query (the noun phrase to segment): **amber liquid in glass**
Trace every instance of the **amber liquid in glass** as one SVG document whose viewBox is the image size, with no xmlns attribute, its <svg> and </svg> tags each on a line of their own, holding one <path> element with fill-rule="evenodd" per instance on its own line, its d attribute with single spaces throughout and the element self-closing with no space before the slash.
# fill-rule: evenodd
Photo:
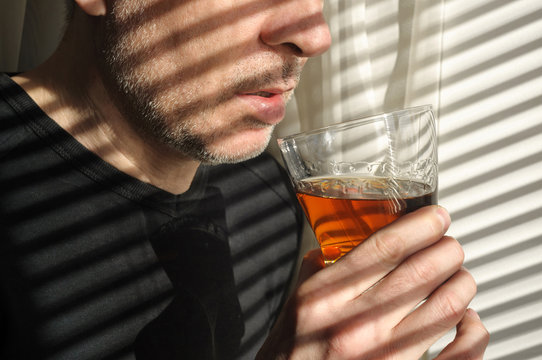
<svg viewBox="0 0 542 360">
<path fill-rule="evenodd" d="M 320 245 L 325 263 L 329 264 L 336 261 L 375 232 L 403 215 L 416 210 L 424 206 L 436 203 L 436 192 L 431 191 L 429 186 L 423 183 L 397 179 L 376 178 L 333 177 L 335 178 L 314 178 L 303 180 L 297 191 L 297 196 Z"/>
</svg>

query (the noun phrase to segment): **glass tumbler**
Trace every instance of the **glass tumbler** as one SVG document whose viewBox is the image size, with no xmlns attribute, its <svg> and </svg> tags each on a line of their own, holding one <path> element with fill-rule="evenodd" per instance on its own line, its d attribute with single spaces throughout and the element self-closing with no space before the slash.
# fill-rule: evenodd
<svg viewBox="0 0 542 360">
<path fill-rule="evenodd" d="M 417 209 L 437 202 L 438 167 L 436 122 L 430 104 L 354 120 L 278 139 L 279 147 L 299 201 L 320 245 L 326 265 L 335 262 L 375 232 L 401 216 Z"/>
</svg>

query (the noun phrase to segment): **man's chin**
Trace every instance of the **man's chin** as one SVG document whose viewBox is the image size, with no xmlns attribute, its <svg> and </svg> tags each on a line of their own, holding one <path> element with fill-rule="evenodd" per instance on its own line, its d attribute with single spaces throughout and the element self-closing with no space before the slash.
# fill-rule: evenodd
<svg viewBox="0 0 542 360">
<path fill-rule="evenodd" d="M 234 164 L 249 160 L 256 157 L 261 154 L 262 154 L 265 148 L 260 150 L 245 154 L 238 155 L 220 154 L 206 154 L 200 160 L 202 164 L 211 165 Z"/>
<path fill-rule="evenodd" d="M 245 134 L 245 132 L 237 135 L 234 139 L 224 140 L 216 144 L 211 144 L 206 146 L 199 159 L 202 163 L 215 165 L 220 164 L 233 163 L 237 163 L 251 159 L 261 154 L 267 147 L 271 138 L 274 126 L 269 126 L 268 128 L 255 131 L 251 131 Z"/>
</svg>

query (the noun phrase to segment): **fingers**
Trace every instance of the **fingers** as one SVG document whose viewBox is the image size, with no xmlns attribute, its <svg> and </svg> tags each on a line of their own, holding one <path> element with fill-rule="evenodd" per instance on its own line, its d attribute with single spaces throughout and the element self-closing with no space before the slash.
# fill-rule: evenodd
<svg viewBox="0 0 542 360">
<path fill-rule="evenodd" d="M 487 332 L 481 323 L 466 310 L 476 291 L 476 285 L 471 275 L 462 266 L 464 254 L 456 239 L 444 235 L 451 221 L 445 209 L 435 206 L 430 206 L 404 216 L 376 233 L 333 265 L 324 268 L 321 252 L 315 249 L 306 255 L 299 276 L 299 286 L 287 303 L 264 347 L 271 352 L 280 350 L 285 358 L 387 358 L 410 359 L 419 358 L 427 348 L 456 325 L 458 330 L 456 338 L 441 354 L 438 360 L 443 360 L 481 357 L 487 344 Z M 415 308 L 425 298 L 424 303 Z"/>
<path fill-rule="evenodd" d="M 460 322 L 464 315 L 468 305 L 476 293 L 476 285 L 474 280 L 470 274 L 464 268 L 457 272 L 446 282 L 442 285 L 420 306 L 414 311 L 404 318 L 394 329 L 393 337 L 396 339 L 396 343 L 401 344 L 397 351 L 401 355 L 397 358 L 418 358 L 432 344 Z M 452 357 L 450 358 L 459 359 L 463 357 Z M 464 342 L 459 343 L 461 346 Z"/>
<path fill-rule="evenodd" d="M 489 333 L 481 321 L 477 313 L 473 309 L 468 309 L 461 321 L 457 326 L 457 332 L 454 341 L 444 348 L 435 360 L 448 360 L 463 359 L 482 360 L 486 348 L 489 342 Z"/>
<path fill-rule="evenodd" d="M 368 289 L 388 274 L 412 254 L 429 246 L 439 241 L 447 230 L 450 223 L 450 218 L 446 210 L 438 206 L 428 206 L 410 214 L 405 215 L 386 227 L 377 232 L 363 243 L 353 250 L 346 256 L 322 271 L 316 276 L 319 286 L 326 286 L 334 290 L 336 295 L 341 297 L 346 301 L 353 299 Z"/>
<path fill-rule="evenodd" d="M 393 326 L 397 325 L 421 300 L 429 296 L 437 288 L 461 268 L 464 258 L 464 254 L 460 245 L 454 238 L 444 237 L 439 242 L 411 256 L 400 266 L 393 271 L 376 286 L 364 293 L 362 301 L 354 302 L 350 309 L 355 312 L 362 313 L 370 310 L 374 317 L 378 317 Z"/>
</svg>

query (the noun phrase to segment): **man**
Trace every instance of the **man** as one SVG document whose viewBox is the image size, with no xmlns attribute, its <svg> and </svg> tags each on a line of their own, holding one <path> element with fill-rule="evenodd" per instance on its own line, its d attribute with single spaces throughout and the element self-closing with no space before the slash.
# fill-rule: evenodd
<svg viewBox="0 0 542 360">
<path fill-rule="evenodd" d="M 321 54 L 331 43 L 319 0 L 78 0 L 61 44 L 50 59 L 30 72 L 0 78 L 1 159 L 2 293 L 3 358 L 47 358 L 228 359 L 233 358 L 286 359 L 416 359 L 437 339 L 457 324 L 457 336 L 437 359 L 481 359 L 488 340 L 487 332 L 474 312 L 466 309 L 476 290 L 472 278 L 461 266 L 464 257 L 457 241 L 444 235 L 451 220 L 441 207 L 428 207 L 403 218 L 378 233 L 333 266 L 323 269 L 317 250 L 306 255 L 297 289 L 288 301 L 282 301 L 293 269 L 299 231 L 299 212 L 285 184 L 284 174 L 268 156 L 258 156 L 266 146 L 274 125 L 280 121 L 307 58 Z"/>
</svg>

